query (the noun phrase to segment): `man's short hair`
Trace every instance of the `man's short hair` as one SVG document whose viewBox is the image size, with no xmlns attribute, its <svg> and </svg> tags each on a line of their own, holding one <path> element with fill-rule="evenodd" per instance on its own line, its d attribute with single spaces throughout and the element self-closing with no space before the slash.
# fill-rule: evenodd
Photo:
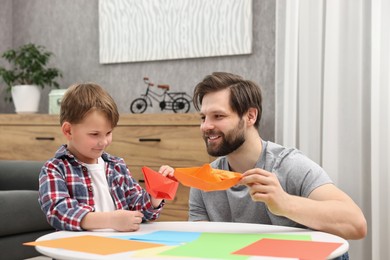
<svg viewBox="0 0 390 260">
<path fill-rule="evenodd" d="M 195 86 L 193 97 L 193 103 L 195 108 L 199 111 L 202 104 L 203 97 L 207 94 L 226 89 L 230 90 L 230 102 L 231 109 L 241 117 L 251 108 L 254 108 L 258 110 L 257 121 L 256 119 L 255 127 L 259 127 L 262 114 L 262 92 L 260 86 L 254 82 L 249 80 L 246 80 L 241 76 L 225 72 L 215 72 L 210 75 L 208 75 L 199 83 Z"/>
</svg>

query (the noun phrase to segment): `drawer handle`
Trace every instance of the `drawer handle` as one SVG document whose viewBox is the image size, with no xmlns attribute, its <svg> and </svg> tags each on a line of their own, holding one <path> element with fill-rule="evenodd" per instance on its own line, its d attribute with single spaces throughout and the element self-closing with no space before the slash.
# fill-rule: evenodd
<svg viewBox="0 0 390 260">
<path fill-rule="evenodd" d="M 139 179 L 138 182 L 141 183 L 145 183 L 145 180 L 141 179 Z"/>
<path fill-rule="evenodd" d="M 53 137 L 37 137 L 34 139 L 39 140 L 46 140 L 53 141 L 56 139 Z"/>
<path fill-rule="evenodd" d="M 139 138 L 139 142 L 159 142 L 162 140 L 159 138 Z"/>
</svg>

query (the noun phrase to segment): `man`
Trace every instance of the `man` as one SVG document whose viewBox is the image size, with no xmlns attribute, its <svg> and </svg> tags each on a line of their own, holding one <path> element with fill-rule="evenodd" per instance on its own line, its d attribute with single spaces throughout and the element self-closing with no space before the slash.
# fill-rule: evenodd
<svg viewBox="0 0 390 260">
<path fill-rule="evenodd" d="M 189 221 L 217 221 L 270 224 L 297 227 L 304 227 L 334 234 L 347 239 L 360 239 L 366 236 L 367 226 L 365 218 L 361 210 L 348 195 L 336 187 L 323 169 L 296 149 L 286 148 L 274 143 L 262 140 L 258 130 L 262 112 L 262 94 L 259 86 L 253 82 L 229 73 L 217 72 L 207 76 L 195 87 L 193 99 L 195 108 L 200 112 L 202 121 L 200 126 L 209 155 L 220 157 L 210 164 L 214 168 L 233 171 L 242 173 L 242 178 L 239 184 L 225 191 L 206 192 L 193 188 L 190 192 L 190 203 Z"/>
</svg>

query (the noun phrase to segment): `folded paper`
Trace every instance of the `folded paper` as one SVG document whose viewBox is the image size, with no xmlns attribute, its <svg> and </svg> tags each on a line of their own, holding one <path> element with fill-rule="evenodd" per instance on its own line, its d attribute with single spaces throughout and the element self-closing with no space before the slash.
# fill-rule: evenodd
<svg viewBox="0 0 390 260">
<path fill-rule="evenodd" d="M 204 191 L 208 191 L 225 190 L 237 184 L 241 178 L 241 174 L 240 173 L 223 170 L 211 168 L 209 164 L 206 164 L 201 167 L 181 168 L 176 168 L 174 175 L 177 180 L 182 184 L 186 186 L 191 187 L 197 188 Z"/>
<path fill-rule="evenodd" d="M 142 169 L 144 175 L 145 181 L 145 187 L 148 193 L 152 196 L 157 199 L 162 199 L 173 200 L 176 194 L 177 189 L 179 184 L 176 179 L 171 178 L 163 176 L 163 175 L 149 168 L 144 166 Z"/>
</svg>

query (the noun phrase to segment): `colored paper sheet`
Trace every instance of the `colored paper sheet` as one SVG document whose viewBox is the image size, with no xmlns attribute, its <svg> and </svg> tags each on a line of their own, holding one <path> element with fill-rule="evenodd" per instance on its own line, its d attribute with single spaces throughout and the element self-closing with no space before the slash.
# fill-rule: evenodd
<svg viewBox="0 0 390 260">
<path fill-rule="evenodd" d="M 174 175 L 177 180 L 182 184 L 186 186 L 191 187 L 197 188 L 204 191 L 208 191 L 225 190 L 237 184 L 241 177 L 240 173 L 211 168 L 209 164 L 206 164 L 201 167 L 180 168 L 176 168 Z"/>
<path fill-rule="evenodd" d="M 94 254 L 105 255 L 120 253 L 143 249 L 164 246 L 164 245 L 152 243 L 138 241 L 117 239 L 98 236 L 85 235 L 83 236 L 76 236 L 72 237 L 55 239 L 51 240 L 39 241 L 25 243 L 22 245 L 33 246 L 42 246 L 81 252 Z"/>
<path fill-rule="evenodd" d="M 142 241 L 146 242 L 162 244 L 167 245 L 180 245 L 184 243 L 190 242 L 195 240 L 198 239 L 201 234 L 200 232 L 195 232 L 175 231 L 158 231 L 147 234 L 140 235 L 120 236 L 115 236 L 115 238 L 126 239 L 131 240 Z"/>
<path fill-rule="evenodd" d="M 174 248 L 174 246 L 160 246 L 162 247 L 158 247 L 147 249 L 135 251 L 132 255 L 132 257 L 136 258 L 143 257 L 143 258 L 156 259 L 164 258 L 168 259 L 172 259 L 172 256 L 162 256 L 158 254 L 169 249 Z"/>
<path fill-rule="evenodd" d="M 176 194 L 177 189 L 179 183 L 175 180 L 177 179 L 172 179 L 168 177 L 166 177 L 159 173 L 147 167 L 142 167 L 142 169 L 145 179 L 145 187 L 148 193 L 152 195 L 154 198 L 161 199 L 173 200 Z"/>
<path fill-rule="evenodd" d="M 326 242 L 310 241 L 297 241 L 289 240 L 269 239 L 265 238 L 234 252 L 234 254 L 240 255 L 257 256 L 285 257 L 288 258 L 311 259 L 325 259 L 335 250 L 343 243 Z"/>
<path fill-rule="evenodd" d="M 233 233 L 235 234 L 227 233 L 202 233 L 198 239 L 181 246 L 176 247 L 160 253 L 159 255 L 163 255 L 187 257 L 213 258 L 216 259 L 246 259 L 249 257 L 245 255 L 236 255 L 232 253 L 257 241 L 264 238 L 298 240 L 311 240 L 311 235 L 295 235 L 273 234 L 241 234 Z"/>
</svg>

